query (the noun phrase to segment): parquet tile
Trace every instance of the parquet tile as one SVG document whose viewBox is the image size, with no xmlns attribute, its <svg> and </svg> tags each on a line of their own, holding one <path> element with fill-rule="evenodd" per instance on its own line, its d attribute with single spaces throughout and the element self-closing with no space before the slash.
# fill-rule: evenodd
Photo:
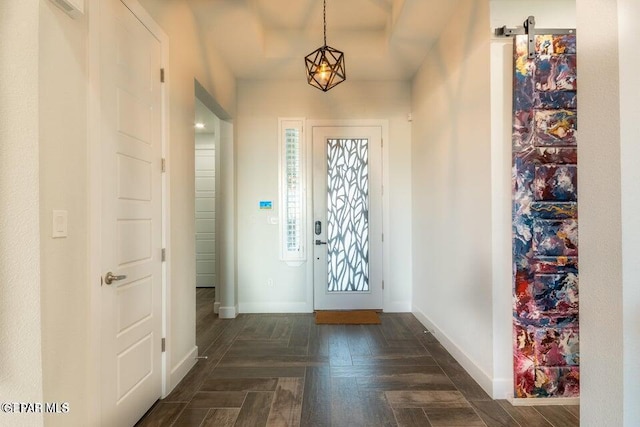
<svg viewBox="0 0 640 427">
<path fill-rule="evenodd" d="M 200 360 L 168 397 L 158 402 L 137 425 L 143 426 L 288 427 L 326 426 L 345 427 L 408 426 L 558 427 L 579 425 L 579 406 L 514 407 L 505 401 L 493 401 L 436 339 L 409 313 L 391 314 L 381 313 L 381 325 L 316 325 L 311 314 L 242 314 L 232 320 L 219 319 L 213 312 L 213 289 L 197 289 L 196 338 L 200 351 L 207 359 Z"/>
</svg>

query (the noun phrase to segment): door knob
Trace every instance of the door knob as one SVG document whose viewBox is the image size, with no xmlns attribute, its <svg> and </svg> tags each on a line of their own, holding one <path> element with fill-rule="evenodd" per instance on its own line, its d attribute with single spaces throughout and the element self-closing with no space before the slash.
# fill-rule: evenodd
<svg viewBox="0 0 640 427">
<path fill-rule="evenodd" d="M 105 274 L 104 282 L 108 285 L 112 284 L 112 282 L 121 280 L 126 279 L 127 275 L 115 275 L 111 272 L 109 272 Z"/>
<path fill-rule="evenodd" d="M 319 240 L 315 240 L 315 245 L 320 245 L 325 244 L 326 246 L 327 242 Z"/>
</svg>

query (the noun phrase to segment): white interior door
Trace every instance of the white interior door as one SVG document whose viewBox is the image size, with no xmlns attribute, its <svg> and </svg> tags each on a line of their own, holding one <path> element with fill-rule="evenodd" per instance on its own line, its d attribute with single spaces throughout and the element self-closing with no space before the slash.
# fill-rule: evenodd
<svg viewBox="0 0 640 427">
<path fill-rule="evenodd" d="M 314 306 L 315 310 L 382 309 L 382 140 L 380 127 L 313 127 L 312 129 L 313 158 L 314 224 L 313 240 L 314 248 Z"/>
<path fill-rule="evenodd" d="M 161 350 L 162 316 L 161 237 L 161 89 L 160 84 L 161 44 L 120 0 L 104 0 L 100 3 L 101 27 L 101 115 L 102 183 L 102 264 L 103 282 L 101 290 L 102 317 L 101 338 L 101 365 L 102 369 L 101 412 L 102 426 L 132 426 L 161 395 Z M 116 276 L 109 285 L 108 274 Z"/>
</svg>

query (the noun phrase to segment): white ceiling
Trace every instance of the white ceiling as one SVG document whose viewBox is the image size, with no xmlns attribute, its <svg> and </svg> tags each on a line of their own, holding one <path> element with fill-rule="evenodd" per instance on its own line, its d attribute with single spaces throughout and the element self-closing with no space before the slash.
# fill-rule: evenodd
<svg viewBox="0 0 640 427">
<path fill-rule="evenodd" d="M 195 100 L 195 114 L 194 127 L 196 123 L 200 123 L 204 125 L 204 128 L 195 128 L 195 133 L 201 134 L 199 133 L 213 134 L 215 133 L 217 117 L 210 111 L 208 107 L 203 104 L 197 97 Z"/>
<path fill-rule="evenodd" d="M 304 56 L 323 45 L 322 22 L 322 0 L 187 0 L 193 10 L 205 41 L 216 49 L 239 79 L 298 79 L 304 72 Z M 345 52 L 347 79 L 368 80 L 404 80 L 412 78 L 439 34 L 452 17 L 459 0 L 327 0 L 327 45 Z"/>
</svg>

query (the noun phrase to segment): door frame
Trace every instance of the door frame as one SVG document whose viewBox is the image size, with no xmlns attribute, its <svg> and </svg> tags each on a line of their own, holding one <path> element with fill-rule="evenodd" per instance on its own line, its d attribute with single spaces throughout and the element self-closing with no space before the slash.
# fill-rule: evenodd
<svg viewBox="0 0 640 427">
<path fill-rule="evenodd" d="M 101 129 L 101 81 L 100 4 L 104 1 L 121 1 L 140 21 L 161 44 L 161 66 L 165 71 L 165 81 L 161 87 L 161 125 L 162 155 L 166 162 L 165 172 L 161 176 L 162 199 L 161 204 L 161 237 L 162 247 L 166 249 L 167 262 L 163 262 L 161 278 L 162 282 L 162 337 L 170 337 L 170 269 L 171 252 L 170 237 L 170 166 L 168 141 L 169 131 L 169 81 L 168 77 L 169 38 L 137 0 L 89 0 L 88 15 L 87 66 L 88 71 L 87 86 L 87 177 L 88 181 L 87 226 L 87 246 L 89 255 L 87 259 L 87 283 L 89 287 L 89 318 L 88 383 L 90 412 L 89 425 L 100 425 L 101 420 L 101 277 L 103 272 L 101 263 L 102 251 L 102 192 Z M 161 397 L 165 397 L 169 390 L 171 359 L 171 340 L 167 340 L 165 351 L 161 356 Z"/>
<path fill-rule="evenodd" d="M 382 278 L 384 286 L 382 292 L 383 312 L 390 308 L 390 289 L 393 285 L 387 279 L 389 268 L 389 232 L 389 192 L 384 190 L 390 188 L 389 181 L 389 121 L 385 119 L 355 119 L 329 120 L 307 119 L 304 124 L 305 144 L 306 155 L 305 164 L 307 172 L 306 188 L 312 190 L 307 192 L 307 212 L 313 212 L 313 156 L 313 128 L 318 127 L 381 127 L 382 145 L 382 158 L 381 171 L 383 188 L 382 197 L 382 230 L 384 238 L 382 244 Z M 312 247 L 310 245 L 307 266 L 307 296 L 308 308 L 309 312 L 314 312 L 314 267 Z M 313 215 L 307 215 L 307 242 L 311 245 L 314 240 L 313 227 Z"/>
</svg>

